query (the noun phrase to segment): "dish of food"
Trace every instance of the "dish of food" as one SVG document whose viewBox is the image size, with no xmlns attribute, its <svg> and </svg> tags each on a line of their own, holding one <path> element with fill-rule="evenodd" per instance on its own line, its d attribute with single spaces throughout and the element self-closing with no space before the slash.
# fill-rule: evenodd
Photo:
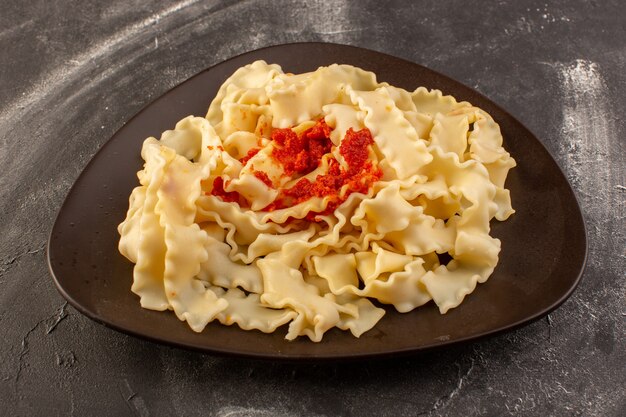
<svg viewBox="0 0 626 417">
<path fill-rule="evenodd" d="M 303 74 L 285 74 L 279 65 L 256 61 L 238 69 L 222 84 L 205 117 L 188 116 L 160 136 L 145 139 L 140 153 L 146 164 L 137 174 L 140 184 L 132 192 L 126 219 L 119 226 L 121 253 L 135 264 L 132 291 L 139 296 L 142 307 L 158 311 L 171 310 L 198 333 L 212 320 L 269 333 L 289 322 L 286 340 L 306 335 L 313 342 L 321 342 L 324 333 L 335 326 L 358 337 L 373 327 L 386 313 L 369 300 L 391 305 L 404 314 L 433 300 L 442 314 L 460 305 L 466 295 L 488 279 L 497 264 L 500 241 L 489 236 L 491 218 L 504 221 L 514 212 L 504 179 L 516 162 L 505 149 L 498 124 L 483 110 L 422 86 L 411 92 L 377 81 L 375 74 L 353 66 L 334 64 Z M 445 254 L 451 259 L 442 263 L 439 256 Z"/>
<path fill-rule="evenodd" d="M 373 51 L 332 44 L 288 44 L 250 52 L 210 68 L 169 91 L 127 122 L 91 161 L 70 192 L 53 227 L 48 250 L 50 268 L 60 292 L 81 312 L 113 328 L 153 340 L 214 353 L 286 359 L 367 357 L 412 352 L 491 335 L 530 322 L 557 307 L 571 294 L 581 275 L 586 256 L 586 238 L 580 210 L 565 178 L 540 142 L 515 119 L 475 91 L 419 65 Z M 290 91 L 306 89 L 306 78 L 321 65 L 331 72 L 358 73 L 338 98 L 312 97 L 299 104 Z M 259 86 L 225 82 L 236 70 L 261 59 L 281 67 L 258 62 L 247 68 L 268 76 L 283 108 L 258 110 L 270 101 L 252 93 Z M 117 252 L 117 226 L 126 214 L 120 246 L 133 261 L 139 260 L 139 225 L 148 225 L 144 232 L 164 235 L 146 249 L 164 261 L 143 264 L 143 272 L 160 264 L 137 285 L 137 270 Z M 417 132 L 411 151 L 384 136 L 397 126 Z M 428 111 L 415 105 L 415 96 L 450 103 L 450 108 Z M 268 319 L 252 321 L 248 309 L 267 309 Z M 516 213 L 504 222 L 488 222 L 493 217 L 504 221 L 512 212 L 506 189 L 513 195 Z M 283 332 L 242 331 L 238 327 L 271 331 L 290 321 Z M 462 271 L 441 288 L 442 276 L 457 271 Z M 142 167 L 141 150 L 146 163 L 137 188 L 135 172 Z M 155 310 L 174 309 L 170 314 L 141 308 L 137 295 L 143 304 Z M 216 96 L 206 118 L 186 116 L 203 114 Z M 140 221 L 148 213 L 162 218 Z M 196 333 L 180 323 L 179 318 L 184 318 Z M 431 127 L 419 132 L 420 120 Z M 442 137 L 465 137 L 463 143 Z M 476 138 L 489 130 L 488 141 Z M 457 135 L 439 135 L 456 128 Z M 395 117 L 377 117 L 388 112 Z M 490 172 L 490 164 L 501 164 Z M 500 129 L 506 150 L 501 147 Z M 281 75 L 282 70 L 298 75 Z"/>
</svg>

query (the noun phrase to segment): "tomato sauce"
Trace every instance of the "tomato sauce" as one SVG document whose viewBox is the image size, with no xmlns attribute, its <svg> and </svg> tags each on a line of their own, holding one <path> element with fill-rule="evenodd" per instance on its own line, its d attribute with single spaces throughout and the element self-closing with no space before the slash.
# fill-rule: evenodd
<svg viewBox="0 0 626 417">
<path fill-rule="evenodd" d="M 271 180 L 265 172 L 261 171 L 255 171 L 254 173 L 255 177 L 261 181 L 270 188 L 273 188 L 273 184 Z"/>
<path fill-rule="evenodd" d="M 246 153 L 248 154 L 239 160 L 242 164 L 243 165 L 247 165 L 245 164 L 261 150 L 258 148 L 253 148 Z"/>
<path fill-rule="evenodd" d="M 240 202 L 240 197 L 239 193 L 235 192 L 228 192 L 224 190 L 224 181 L 222 177 L 216 177 L 213 183 L 213 188 L 210 194 L 219 197 L 226 202 Z"/>
<path fill-rule="evenodd" d="M 322 118 L 316 125 L 298 135 L 291 129 L 276 129 L 272 131 L 271 138 L 275 145 L 272 151 L 271 156 L 283 166 L 284 174 L 291 177 L 295 173 L 303 175 L 312 171 L 317 168 L 323 155 L 331 151 L 332 143 L 329 137 L 331 129 Z"/>
<path fill-rule="evenodd" d="M 330 214 L 354 192 L 366 193 L 371 185 L 382 177 L 382 171 L 369 160 L 369 148 L 374 142 L 370 131 L 366 128 L 357 131 L 348 130 L 339 147 L 339 152 L 348 166 L 343 168 L 333 156 L 328 157 L 328 171 L 316 177 L 314 181 L 304 178 L 297 181 L 295 185 L 287 189 L 279 189 L 279 195 L 272 203 L 262 210 L 271 211 L 287 208 L 315 197 L 327 198 L 328 204 L 324 211 L 309 213 L 305 219 L 311 221 L 318 221 L 317 216 Z M 271 155 L 283 168 L 285 176 L 289 177 L 306 175 L 316 169 L 321 163 L 323 156 L 330 153 L 333 145 L 330 139 L 331 128 L 325 123 L 324 119 L 320 119 L 314 126 L 298 135 L 291 129 L 273 129 L 271 136 L 274 146 Z M 214 183 L 211 194 L 230 202 L 241 201 L 238 193 L 225 191 L 222 177 L 217 177 Z M 270 187 L 275 187 L 265 172 L 253 171 L 256 177 Z M 260 150 L 254 148 L 241 160 L 244 164 Z"/>
</svg>

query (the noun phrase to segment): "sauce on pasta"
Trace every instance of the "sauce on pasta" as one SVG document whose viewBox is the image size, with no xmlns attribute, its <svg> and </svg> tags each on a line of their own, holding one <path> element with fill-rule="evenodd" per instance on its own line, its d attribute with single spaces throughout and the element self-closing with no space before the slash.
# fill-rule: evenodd
<svg viewBox="0 0 626 417">
<path fill-rule="evenodd" d="M 369 130 L 365 128 L 355 132 L 352 128 L 348 130 L 339 148 L 339 152 L 345 160 L 347 167 L 342 167 L 334 157 L 329 157 L 327 173 L 317 176 L 313 182 L 306 178 L 299 180 L 292 188 L 282 189 L 278 197 L 266 210 L 270 211 L 278 209 L 283 209 L 303 202 L 315 197 L 328 197 L 328 204 L 325 210 L 318 213 L 312 212 L 307 215 L 306 220 L 317 221 L 319 215 L 329 215 L 354 192 L 364 193 L 377 181 L 382 177 L 382 171 L 368 160 L 369 146 L 374 143 Z M 327 142 L 330 142 L 329 135 L 331 129 L 325 129 Z M 325 122 L 319 122 L 317 126 L 321 125 L 327 126 Z"/>
</svg>

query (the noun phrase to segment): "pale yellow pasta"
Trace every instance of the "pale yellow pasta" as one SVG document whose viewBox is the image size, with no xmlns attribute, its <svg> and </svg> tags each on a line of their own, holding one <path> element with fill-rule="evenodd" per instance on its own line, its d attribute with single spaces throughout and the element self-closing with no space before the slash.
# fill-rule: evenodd
<svg viewBox="0 0 626 417">
<path fill-rule="evenodd" d="M 514 212 L 505 180 L 515 161 L 505 149 L 498 124 L 483 110 L 422 86 L 412 92 L 377 81 L 375 74 L 347 65 L 331 65 L 310 73 L 286 75 L 279 66 L 257 61 L 239 69 L 221 86 L 205 117 L 188 116 L 159 138 L 146 138 L 142 150 L 145 167 L 138 173 L 140 185 L 132 191 L 126 219 L 119 225 L 119 251 L 135 264 L 132 291 L 139 296 L 142 307 L 155 310 L 171 310 L 198 333 L 211 321 L 269 333 L 288 323 L 286 340 L 304 336 L 317 343 L 331 329 L 349 330 L 356 338 L 373 327 L 386 314 L 380 304 L 390 305 L 403 314 L 432 300 L 443 314 L 460 303 L 492 274 L 498 262 L 501 241 L 490 236 L 490 220 L 505 220 Z M 298 162 L 297 169 L 277 156 L 290 145 L 275 132 L 301 138 L 318 128 L 324 129 L 324 149 L 313 163 Z M 371 140 L 362 146 L 366 160 L 359 165 L 369 176 L 355 176 L 353 156 L 346 152 L 349 136 L 360 132 Z M 334 193 L 305 191 L 332 175 L 342 179 Z M 441 264 L 439 254 L 450 260 Z"/>
</svg>

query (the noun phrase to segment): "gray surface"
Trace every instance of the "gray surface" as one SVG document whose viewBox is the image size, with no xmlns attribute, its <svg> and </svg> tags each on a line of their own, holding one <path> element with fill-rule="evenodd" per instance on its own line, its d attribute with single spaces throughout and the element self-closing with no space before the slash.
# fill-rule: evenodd
<svg viewBox="0 0 626 417">
<path fill-rule="evenodd" d="M 0 352 L 0 415 L 140 415 L 278 416 L 289 415 L 537 415 L 626 416 L 625 276 L 626 266 L 626 124 L 626 47 L 625 10 L 620 1 L 492 2 L 470 6 L 465 1 L 411 2 L 280 1 L 210 2 L 72 1 L 3 2 L 0 15 Z M 207 67 L 242 52 L 277 43 L 321 40 L 367 47 L 418 62 L 478 89 L 517 117 L 540 137 L 572 182 L 583 207 L 590 238 L 589 262 L 582 283 L 571 299 L 549 317 L 517 331 L 471 345 L 394 361 L 323 365 L 294 365 L 218 358 L 164 347 L 120 334 L 88 320 L 66 304 L 54 288 L 46 267 L 44 247 L 55 215 L 74 180 L 100 146 L 135 112 L 171 87 Z"/>
</svg>

